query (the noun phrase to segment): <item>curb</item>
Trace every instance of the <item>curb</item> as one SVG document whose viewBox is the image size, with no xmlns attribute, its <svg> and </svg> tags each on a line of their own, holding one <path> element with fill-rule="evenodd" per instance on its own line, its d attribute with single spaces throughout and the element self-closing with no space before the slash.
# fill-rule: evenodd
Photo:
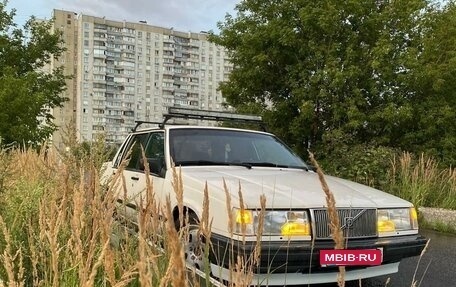
<svg viewBox="0 0 456 287">
<path fill-rule="evenodd" d="M 439 224 L 443 224 L 452 228 L 456 230 L 456 210 L 451 210 L 440 208 L 419 207 L 418 210 L 423 219 L 428 223 L 432 225 Z"/>
</svg>

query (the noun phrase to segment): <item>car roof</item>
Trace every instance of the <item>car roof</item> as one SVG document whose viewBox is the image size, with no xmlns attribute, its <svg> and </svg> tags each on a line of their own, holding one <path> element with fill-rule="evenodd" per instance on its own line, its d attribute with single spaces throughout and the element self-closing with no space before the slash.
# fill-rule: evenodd
<svg viewBox="0 0 456 287">
<path fill-rule="evenodd" d="M 267 132 L 248 129 L 236 128 L 225 127 L 209 126 L 187 125 L 166 125 L 166 126 L 162 128 L 158 127 L 145 128 L 136 130 L 133 134 L 141 133 L 153 131 L 164 130 L 164 131 L 168 130 L 179 129 L 206 129 L 219 130 L 234 131 L 238 131 L 256 133 L 261 134 L 272 135 L 272 134 Z"/>
</svg>

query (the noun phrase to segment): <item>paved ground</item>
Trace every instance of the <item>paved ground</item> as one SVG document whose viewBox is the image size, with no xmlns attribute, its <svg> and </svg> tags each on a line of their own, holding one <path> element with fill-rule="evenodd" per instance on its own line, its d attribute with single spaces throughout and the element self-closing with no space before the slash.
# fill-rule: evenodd
<svg viewBox="0 0 456 287">
<path fill-rule="evenodd" d="M 456 235 L 444 234 L 438 232 L 422 230 L 420 233 L 430 239 L 429 245 L 426 252 L 418 264 L 418 257 L 406 259 L 401 262 L 398 273 L 391 275 L 390 283 L 386 286 L 397 287 L 411 287 L 413 276 L 416 269 L 416 275 L 415 279 L 419 281 L 416 286 L 427 287 L 449 287 L 456 286 Z M 363 287 L 376 286 L 385 286 L 386 277 L 373 280 L 369 280 Z"/>
<path fill-rule="evenodd" d="M 386 276 L 364 280 L 361 284 L 358 282 L 347 282 L 346 287 L 412 287 L 412 283 L 414 276 L 417 282 L 416 287 L 456 287 L 456 235 L 444 234 L 438 232 L 426 230 L 419 232 L 430 240 L 427 250 L 419 262 L 419 257 L 409 258 L 403 260 L 400 265 L 398 273 L 393 274 Z M 314 285 L 310 287 L 334 287 L 338 284 L 327 284 L 325 285 Z M 387 283 L 389 277 L 389 283 Z"/>
</svg>

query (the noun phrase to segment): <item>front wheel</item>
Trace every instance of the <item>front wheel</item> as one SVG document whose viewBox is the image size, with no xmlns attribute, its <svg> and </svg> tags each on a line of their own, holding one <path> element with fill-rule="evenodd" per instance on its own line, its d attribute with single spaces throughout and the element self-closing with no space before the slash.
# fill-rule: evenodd
<svg viewBox="0 0 456 287">
<path fill-rule="evenodd" d="M 188 225 L 187 225 L 178 230 L 182 239 L 183 246 L 186 265 L 204 271 L 205 269 L 204 251 L 205 249 L 204 237 L 201 233 L 199 229 L 199 221 L 196 216 L 197 215 L 189 214 Z M 177 223 L 176 226 L 180 226 Z"/>
</svg>

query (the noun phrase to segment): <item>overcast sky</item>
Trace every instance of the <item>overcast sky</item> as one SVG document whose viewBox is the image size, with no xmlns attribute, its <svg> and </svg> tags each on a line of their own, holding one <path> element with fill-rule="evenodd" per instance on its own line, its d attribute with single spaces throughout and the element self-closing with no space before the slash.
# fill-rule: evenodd
<svg viewBox="0 0 456 287">
<path fill-rule="evenodd" d="M 217 22 L 223 20 L 226 13 L 234 14 L 234 7 L 241 0 L 8 0 L 7 10 L 16 9 L 16 15 L 15 22 L 21 26 L 32 14 L 41 19 L 50 19 L 51 15 L 53 9 L 62 9 L 94 16 L 105 17 L 109 19 L 122 21 L 135 22 L 142 20 L 146 20 L 148 24 L 170 28 L 180 31 L 190 31 L 195 32 L 212 30 L 217 31 Z"/>
</svg>

